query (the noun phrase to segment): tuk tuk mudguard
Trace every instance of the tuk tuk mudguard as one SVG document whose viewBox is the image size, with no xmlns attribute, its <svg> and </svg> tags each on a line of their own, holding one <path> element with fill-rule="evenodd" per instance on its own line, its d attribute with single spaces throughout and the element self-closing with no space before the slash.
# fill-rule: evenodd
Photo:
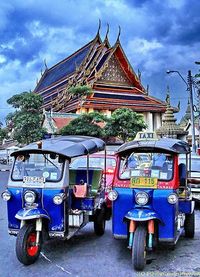
<svg viewBox="0 0 200 277">
<path fill-rule="evenodd" d="M 147 221 L 151 219 L 157 219 L 162 223 L 163 223 L 162 220 L 156 212 L 148 208 L 140 209 L 142 208 L 136 208 L 131 210 L 126 214 L 124 218 L 131 220 L 138 221 Z"/>
<path fill-rule="evenodd" d="M 149 207 L 148 206 L 149 211 L 159 211 L 158 217 L 162 220 L 162 224 L 158 222 L 159 240 L 163 241 L 170 242 L 174 241 L 175 235 L 175 230 L 174 221 L 176 217 L 176 214 L 178 210 L 178 203 L 172 205 L 168 203 L 167 198 L 170 194 L 176 192 L 175 190 L 171 189 L 158 189 L 152 191 L 153 195 Z M 127 225 L 124 221 L 124 215 L 127 215 L 129 211 L 133 211 L 135 206 L 134 201 L 134 197 L 135 193 L 134 189 L 128 188 L 119 188 L 115 187 L 115 189 L 118 193 L 118 197 L 113 203 L 113 218 L 112 216 L 113 224 L 113 234 L 115 238 L 127 238 Z M 138 209 L 139 210 L 144 211 L 144 208 Z M 170 227 L 174 225 L 174 228 Z M 132 197 L 129 196 L 132 195 Z"/>
<path fill-rule="evenodd" d="M 186 199 L 182 199 L 180 200 L 179 201 L 179 212 L 181 212 L 187 214 L 192 214 L 194 210 L 195 205 L 195 201 L 191 201 Z"/>
<path fill-rule="evenodd" d="M 53 197 L 57 194 L 61 193 L 65 193 L 64 189 L 35 189 L 42 197 L 37 201 L 38 207 L 36 208 L 27 209 L 23 207 L 23 198 L 24 190 L 27 190 L 27 188 L 8 188 L 12 195 L 11 199 L 7 202 L 8 206 L 8 226 L 9 230 L 15 230 L 20 229 L 20 224 L 21 220 L 27 220 L 41 217 L 49 219 L 52 218 L 49 222 L 49 231 L 58 231 L 65 232 L 68 223 L 64 217 L 63 211 L 65 210 L 66 202 L 64 202 L 60 205 L 56 205 L 53 201 Z M 44 210 L 48 210 L 48 214 L 46 211 Z M 52 191 L 54 192 L 52 195 Z"/>
<path fill-rule="evenodd" d="M 19 210 L 15 216 L 17 219 L 22 220 L 27 220 L 41 218 L 46 218 L 50 220 L 50 219 L 47 213 L 44 209 L 38 208 L 34 208 L 26 209 L 28 208 L 24 208 L 20 210 Z"/>
</svg>

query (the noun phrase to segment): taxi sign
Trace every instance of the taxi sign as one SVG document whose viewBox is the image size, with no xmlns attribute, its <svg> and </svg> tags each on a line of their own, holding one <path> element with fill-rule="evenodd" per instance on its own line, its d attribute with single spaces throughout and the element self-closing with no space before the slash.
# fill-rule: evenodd
<svg viewBox="0 0 200 277">
<path fill-rule="evenodd" d="M 140 177 L 132 177 L 130 181 L 130 188 L 157 188 L 158 179 L 156 178 Z"/>
<path fill-rule="evenodd" d="M 136 135 L 135 140 L 156 140 L 158 139 L 156 133 L 154 132 L 138 132 Z"/>
</svg>

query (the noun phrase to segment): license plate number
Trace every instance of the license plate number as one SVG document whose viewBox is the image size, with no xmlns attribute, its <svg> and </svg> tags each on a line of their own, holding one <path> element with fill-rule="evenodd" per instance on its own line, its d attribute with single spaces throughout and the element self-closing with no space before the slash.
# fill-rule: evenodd
<svg viewBox="0 0 200 277">
<path fill-rule="evenodd" d="M 139 177 L 132 177 L 131 180 L 130 187 L 133 188 L 157 188 L 158 179 L 157 178 L 153 178 Z"/>
<path fill-rule="evenodd" d="M 25 185 L 28 184 L 32 186 L 37 186 L 39 183 L 40 185 L 45 183 L 45 178 L 43 177 L 36 177 L 28 176 L 24 176 L 23 178 L 23 182 Z"/>
</svg>

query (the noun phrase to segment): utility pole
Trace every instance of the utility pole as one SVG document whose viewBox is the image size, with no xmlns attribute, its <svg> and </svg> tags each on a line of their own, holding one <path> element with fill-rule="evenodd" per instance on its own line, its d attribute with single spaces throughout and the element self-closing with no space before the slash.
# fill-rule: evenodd
<svg viewBox="0 0 200 277">
<path fill-rule="evenodd" d="M 195 132 L 194 115 L 194 113 L 193 99 L 192 82 L 193 82 L 192 79 L 191 70 L 189 70 L 188 73 L 188 87 L 190 102 L 191 118 L 192 140 L 192 152 L 196 153 L 196 149 Z"/>
<path fill-rule="evenodd" d="M 194 114 L 193 97 L 193 93 L 192 89 L 193 81 L 191 73 L 191 70 L 188 71 L 188 75 L 187 82 L 180 73 L 179 71 L 175 70 L 167 70 L 167 74 L 173 73 L 177 73 L 184 82 L 185 83 L 187 87 L 187 91 L 189 92 L 190 106 L 190 117 L 191 121 L 192 137 L 192 152 L 195 153 L 196 153 L 196 149 L 195 134 Z"/>
<path fill-rule="evenodd" d="M 198 148 L 200 148 L 200 89 L 198 89 L 198 127 L 199 137 Z M 198 149 L 198 154 L 200 154 L 199 151 Z"/>
</svg>

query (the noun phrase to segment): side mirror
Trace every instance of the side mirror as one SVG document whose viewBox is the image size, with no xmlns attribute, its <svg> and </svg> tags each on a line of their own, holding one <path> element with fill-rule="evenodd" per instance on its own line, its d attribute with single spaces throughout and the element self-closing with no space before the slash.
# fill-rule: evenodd
<svg viewBox="0 0 200 277">
<path fill-rule="evenodd" d="M 185 187 L 186 185 L 186 178 L 187 174 L 186 169 L 186 165 L 182 163 L 180 164 L 179 165 L 179 175 L 180 185 L 181 187 Z"/>
</svg>

